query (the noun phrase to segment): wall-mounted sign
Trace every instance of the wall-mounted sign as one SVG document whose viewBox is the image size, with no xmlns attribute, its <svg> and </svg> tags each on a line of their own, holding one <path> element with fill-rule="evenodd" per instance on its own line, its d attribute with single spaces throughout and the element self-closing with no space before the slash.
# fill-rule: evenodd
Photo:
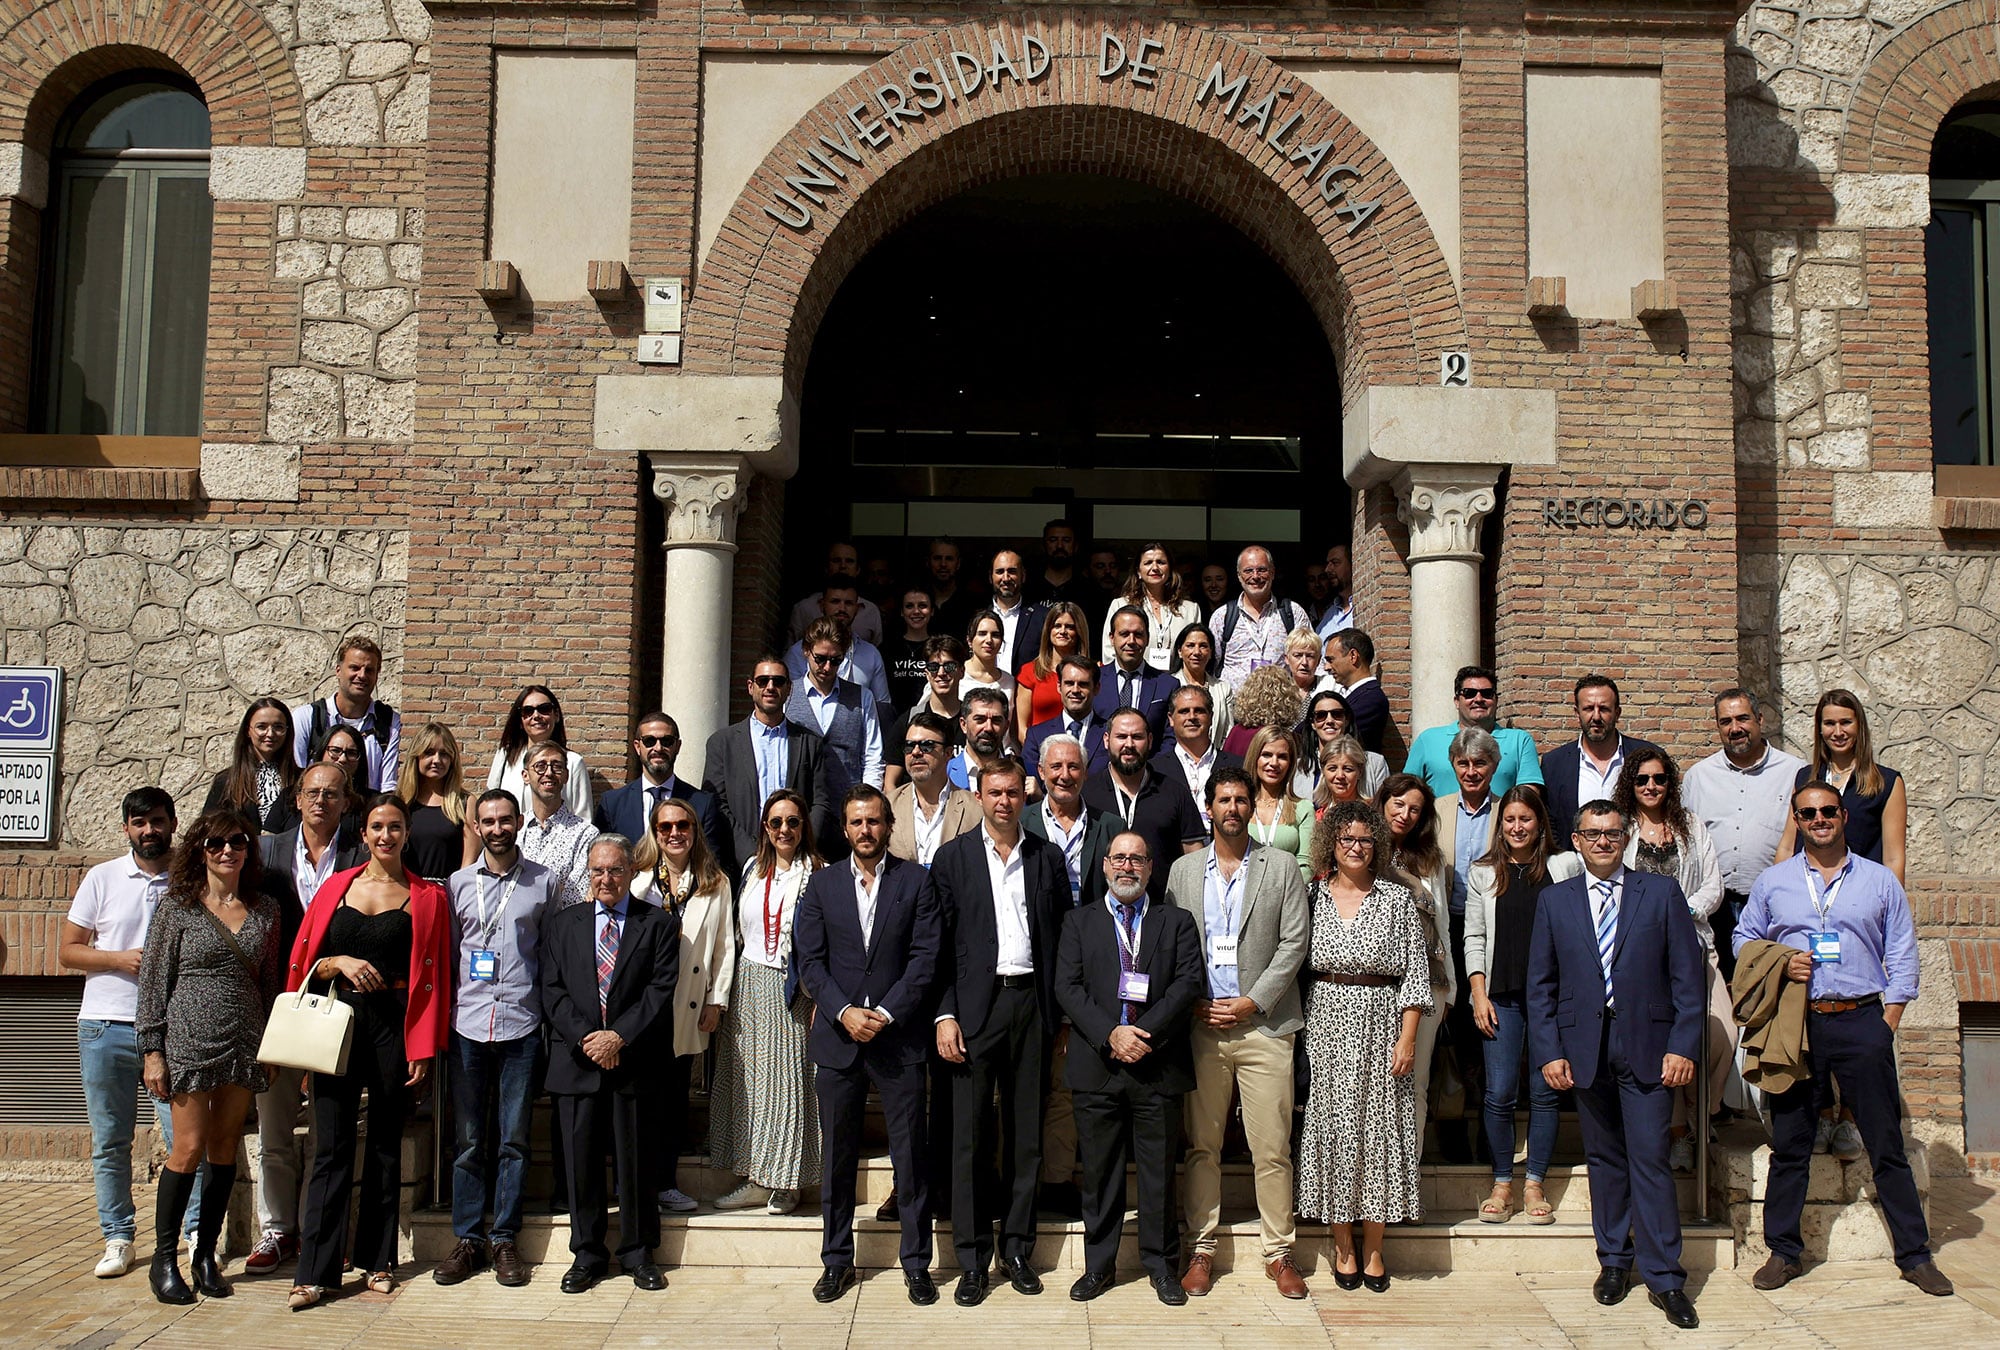
<svg viewBox="0 0 2000 1350">
<path fill-rule="evenodd" d="M 56 746 L 61 720 L 62 669 L 55 667 L 0 667 L 0 843 L 46 843 L 53 837 L 57 791 Z"/>
<path fill-rule="evenodd" d="M 1682 501 L 1598 498 L 1551 499 L 1544 501 L 1543 524 L 1566 529 L 1701 530 L 1708 524 L 1708 511 L 1705 503 L 1693 500 Z"/>
</svg>

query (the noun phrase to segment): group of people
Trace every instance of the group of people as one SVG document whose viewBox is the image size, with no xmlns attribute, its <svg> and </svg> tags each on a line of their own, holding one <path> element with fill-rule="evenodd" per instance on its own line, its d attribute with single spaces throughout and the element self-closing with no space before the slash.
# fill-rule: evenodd
<svg viewBox="0 0 2000 1350">
<path fill-rule="evenodd" d="M 1422 730 L 1392 773 L 1393 723 L 1369 636 L 1353 626 L 1344 546 L 1328 551 L 1313 609 L 1277 597 L 1270 553 L 1250 547 L 1206 619 L 1164 545 L 1141 549 L 1121 594 L 1070 570 L 1076 535 L 1060 520 L 1046 531 L 1039 596 L 1013 551 L 993 557 L 989 606 L 956 585 L 957 546 L 932 544 L 932 583 L 902 595 L 903 645 L 870 643 L 850 546 L 835 546 L 826 584 L 792 611 L 798 642 L 751 663 L 747 716 L 708 739 L 699 786 L 679 776 L 679 724 L 657 711 L 633 724 L 634 777 L 596 800 L 553 690 L 530 684 L 509 709 L 483 792 L 466 787 L 454 733 L 429 722 L 403 754 L 401 717 L 373 695 L 382 656 L 365 637 L 342 641 L 332 696 L 298 708 L 262 698 L 244 715 L 232 760 L 185 831 L 164 791 L 139 787 L 122 804 L 129 853 L 91 871 L 68 918 L 61 959 L 88 976 L 78 1032 L 95 1141 L 104 1277 L 129 1268 L 136 1225 L 128 1170 L 138 1084 L 152 1093 L 171 1154 L 159 1188 L 150 1283 L 167 1302 L 229 1293 L 214 1254 L 245 1116 L 256 1105 L 261 1233 L 248 1273 L 298 1260 L 292 1307 L 321 1302 L 350 1260 L 370 1288 L 393 1288 L 402 1125 L 440 1056 L 448 1056 L 456 1126 L 452 1250 L 433 1278 L 526 1283 L 518 1240 L 533 1100 L 554 1099 L 559 1199 L 572 1215 L 567 1293 L 588 1290 L 617 1262 L 641 1289 L 660 1289 L 660 1212 L 695 1210 L 675 1167 L 692 1150 L 740 1180 L 715 1206 L 789 1213 L 818 1186 L 824 1237 L 816 1299 L 837 1300 L 854 1281 L 854 1218 L 867 1096 L 878 1096 L 889 1137 L 902 1268 L 912 1302 L 930 1304 L 933 1221 L 949 1219 L 960 1305 L 981 1303 L 996 1279 L 1039 1294 L 1032 1256 L 1038 1207 L 1080 1216 L 1087 1259 L 1070 1297 L 1090 1300 L 1114 1283 L 1129 1163 L 1136 1164 L 1139 1253 L 1162 1302 L 1207 1294 L 1216 1278 L 1223 1142 L 1235 1104 L 1251 1157 L 1265 1274 L 1287 1298 L 1308 1294 L 1293 1253 L 1299 1217 L 1330 1224 L 1336 1285 L 1385 1291 L 1384 1225 L 1416 1220 L 1434 1067 L 1454 1060 L 1465 1100 L 1430 1126 L 1447 1157 L 1491 1156 L 1483 1222 L 1554 1220 L 1545 1191 L 1562 1093 L 1573 1093 L 1584 1136 L 1605 1304 L 1640 1279 L 1674 1325 L 1698 1322 L 1684 1289 L 1674 1174 L 1693 1154 L 1699 1072 L 1714 1104 L 1735 1066 L 1739 1011 L 1791 998 L 1802 1043 L 1757 1032 L 1774 1144 L 1761 1289 L 1798 1277 L 1806 1170 L 1814 1150 L 1870 1159 L 1905 1278 L 1943 1295 L 1901 1140 L 1892 1032 L 1918 987 L 1913 923 L 1902 887 L 1905 803 L 1897 774 L 1874 760 L 1861 702 L 1839 689 L 1821 698 L 1809 763 L 1768 745 L 1754 699 L 1738 688 L 1714 696 L 1720 750 L 1683 774 L 1667 751 L 1621 732 L 1618 686 L 1600 674 L 1576 680 L 1577 738 L 1545 753 L 1499 718 L 1492 670 L 1458 671 L 1455 724 Z M 281 991 L 328 987 L 357 1014 L 345 1072 L 313 1075 L 257 1062 L 264 1017 Z M 707 1141 L 689 1137 L 690 1082 L 698 1059 L 710 1092 Z M 1517 1207 L 1515 1117 L 1524 1083 L 1530 1122 Z M 607 1155 L 620 1211 L 618 1248 L 607 1247 Z M 191 1290 L 176 1262 L 183 1227 L 192 1239 Z M 355 1177 L 356 1129 L 365 1096 L 368 1144 Z M 958 609 L 967 638 L 927 630 Z M 296 1142 L 309 1085 L 309 1159 Z"/>
</svg>

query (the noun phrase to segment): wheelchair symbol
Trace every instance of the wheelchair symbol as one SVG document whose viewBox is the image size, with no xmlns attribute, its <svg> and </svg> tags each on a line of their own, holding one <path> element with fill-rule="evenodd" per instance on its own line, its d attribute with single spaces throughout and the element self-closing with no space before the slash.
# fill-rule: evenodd
<svg viewBox="0 0 2000 1350">
<path fill-rule="evenodd" d="M 30 698 L 27 687 L 23 686 L 18 690 L 16 701 L 3 712 L 0 712 L 0 724 L 13 728 L 22 728 L 34 726 L 39 721 L 40 709 Z"/>
</svg>

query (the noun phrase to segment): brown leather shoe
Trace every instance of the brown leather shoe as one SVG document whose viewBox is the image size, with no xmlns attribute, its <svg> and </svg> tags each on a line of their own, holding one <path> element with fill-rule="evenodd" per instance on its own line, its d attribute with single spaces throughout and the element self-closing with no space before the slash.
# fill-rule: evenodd
<svg viewBox="0 0 2000 1350">
<path fill-rule="evenodd" d="M 1267 1277 L 1275 1281 L 1279 1294 L 1288 1299 L 1305 1299 L 1310 1292 L 1301 1274 L 1297 1269 L 1289 1253 L 1274 1259 L 1266 1268 Z"/>
<path fill-rule="evenodd" d="M 1212 1257 L 1205 1253 L 1195 1253 L 1190 1257 L 1187 1268 L 1180 1281 L 1183 1290 L 1190 1296 L 1200 1297 L 1209 1294 L 1213 1283 Z"/>
<path fill-rule="evenodd" d="M 461 1238 L 449 1254 L 433 1271 L 434 1282 L 440 1285 L 453 1285 L 463 1282 L 485 1267 L 487 1260 L 485 1244 L 473 1238 Z"/>
<path fill-rule="evenodd" d="M 1800 1277 L 1804 1273 L 1800 1264 L 1787 1261 L 1774 1253 L 1755 1273 L 1752 1278 L 1753 1287 L 1761 1291 L 1774 1291 L 1783 1287 L 1791 1281 Z"/>
<path fill-rule="evenodd" d="M 498 1284 L 509 1287 L 517 1287 L 527 1284 L 529 1277 L 527 1269 L 519 1254 L 516 1244 L 510 1241 L 496 1241 L 492 1247 L 492 1263 Z"/>
<path fill-rule="evenodd" d="M 1951 1296 L 1955 1291 L 1951 1281 L 1930 1261 L 1919 1266 L 1902 1272 L 1901 1277 L 1904 1281 L 1911 1283 L 1927 1294 L 1940 1297 Z"/>
</svg>

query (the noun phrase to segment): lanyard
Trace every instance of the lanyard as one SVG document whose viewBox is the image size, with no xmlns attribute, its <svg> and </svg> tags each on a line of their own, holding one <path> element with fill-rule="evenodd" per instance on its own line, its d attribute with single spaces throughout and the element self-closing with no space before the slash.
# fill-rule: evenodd
<svg viewBox="0 0 2000 1350">
<path fill-rule="evenodd" d="M 476 879 L 476 887 L 478 906 L 476 930 L 478 944 L 483 948 L 489 946 L 493 934 L 503 919 L 517 884 L 520 873 L 519 859 L 506 876 L 504 889 L 501 894 L 497 910 L 489 917 L 487 908 L 489 896 L 483 882 Z"/>
<path fill-rule="evenodd" d="M 1133 906 L 1132 931 L 1128 933 L 1125 922 L 1114 911 L 1114 931 L 1120 946 L 1129 963 L 1136 965 L 1136 947 L 1138 931 L 1144 920 L 1146 904 L 1143 899 Z M 1121 904 L 1114 897 L 1113 901 L 1114 905 Z"/>
<path fill-rule="evenodd" d="M 1242 898 L 1242 889 L 1248 861 L 1247 857 L 1239 862 L 1233 876 L 1224 877 L 1218 860 L 1212 863 L 1219 886 L 1218 907 L 1222 915 L 1224 935 L 1234 937 L 1236 932 L 1236 909 L 1232 909 L 1230 902 L 1231 893 L 1235 892 L 1238 909 Z"/>
<path fill-rule="evenodd" d="M 1839 873 L 1830 884 L 1824 884 L 1820 872 L 1807 860 L 1803 860 L 1807 881 L 1809 897 L 1820 925 L 1824 929 L 1837 895 L 1852 870 L 1853 860 L 1850 854 Z"/>
</svg>

